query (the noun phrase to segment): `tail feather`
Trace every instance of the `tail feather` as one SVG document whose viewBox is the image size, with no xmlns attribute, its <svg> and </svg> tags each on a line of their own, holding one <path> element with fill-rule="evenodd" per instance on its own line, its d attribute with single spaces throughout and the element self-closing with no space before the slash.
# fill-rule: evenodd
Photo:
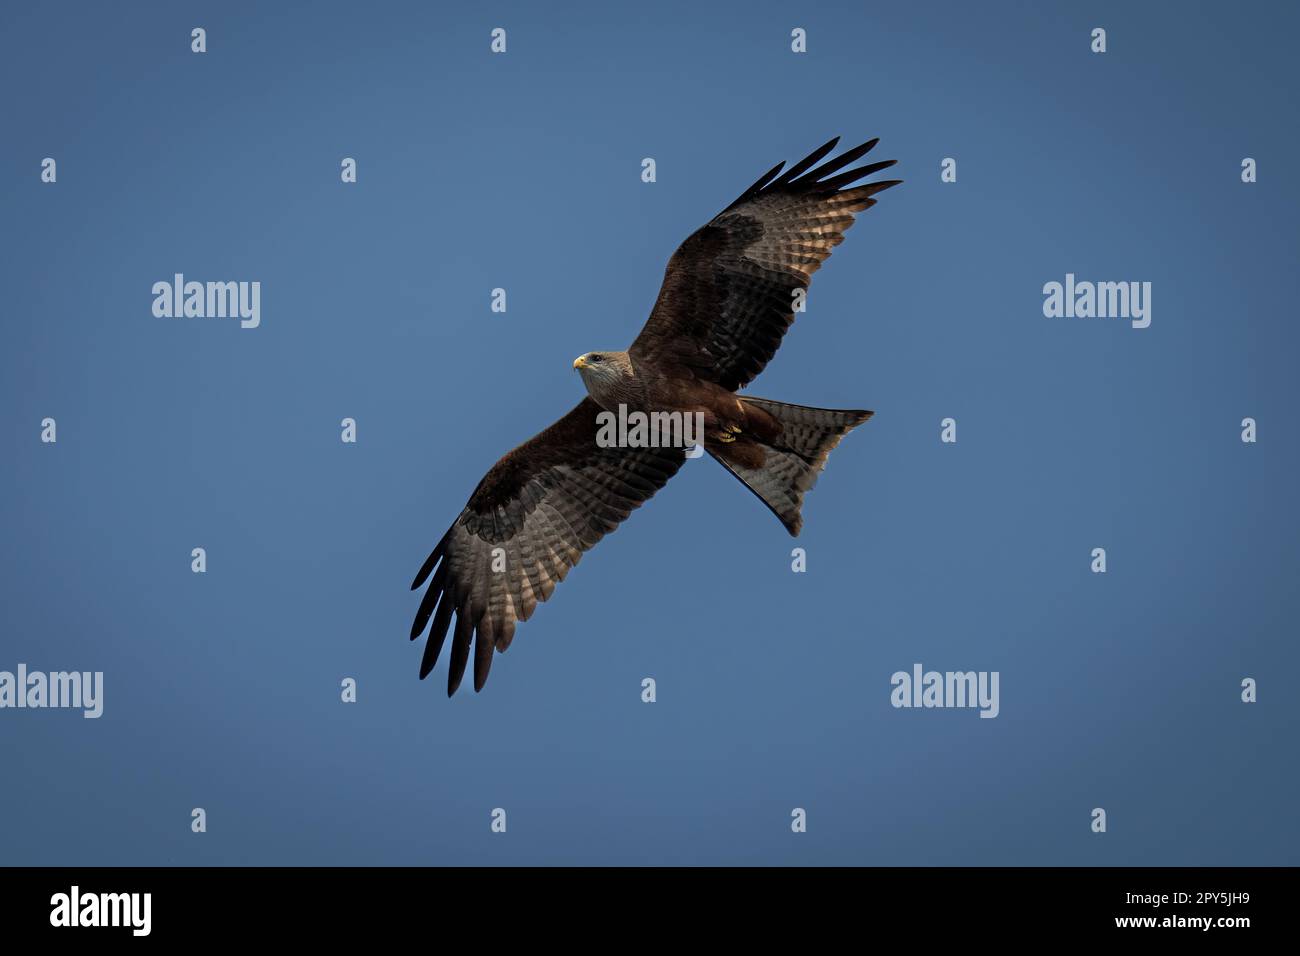
<svg viewBox="0 0 1300 956">
<path fill-rule="evenodd" d="M 751 490 L 781 521 L 792 536 L 798 535 L 802 525 L 801 509 L 804 494 L 813 487 L 831 451 L 846 433 L 872 416 L 870 411 L 820 409 L 746 396 L 740 400 L 772 417 L 780 427 L 776 435 L 770 432 L 761 439 L 745 436 L 730 444 L 709 442 L 706 447 L 710 454 Z"/>
</svg>

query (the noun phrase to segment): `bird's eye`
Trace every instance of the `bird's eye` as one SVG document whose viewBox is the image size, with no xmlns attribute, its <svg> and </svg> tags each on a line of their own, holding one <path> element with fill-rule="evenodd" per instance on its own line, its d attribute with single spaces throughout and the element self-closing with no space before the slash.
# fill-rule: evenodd
<svg viewBox="0 0 1300 956">
<path fill-rule="evenodd" d="M 589 356 L 593 362 L 597 362 L 601 361 L 602 356 L 595 354 Z"/>
</svg>

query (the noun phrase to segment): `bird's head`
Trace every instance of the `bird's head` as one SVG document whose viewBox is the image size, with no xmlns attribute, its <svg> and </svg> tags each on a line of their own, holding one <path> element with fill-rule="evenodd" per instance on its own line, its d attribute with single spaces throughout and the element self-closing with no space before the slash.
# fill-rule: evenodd
<svg viewBox="0 0 1300 956">
<path fill-rule="evenodd" d="M 589 392 L 633 376 L 631 363 L 626 352 L 599 351 L 586 353 L 574 359 L 573 368 L 579 372 Z"/>
</svg>

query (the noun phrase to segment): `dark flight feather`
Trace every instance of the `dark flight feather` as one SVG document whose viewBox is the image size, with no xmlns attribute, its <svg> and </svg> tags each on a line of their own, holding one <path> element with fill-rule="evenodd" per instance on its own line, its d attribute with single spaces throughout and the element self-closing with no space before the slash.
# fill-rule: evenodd
<svg viewBox="0 0 1300 956">
<path fill-rule="evenodd" d="M 838 135 L 822 146 L 815 150 L 802 160 L 794 164 L 773 186 L 783 187 L 789 184 L 813 166 L 833 150 L 840 140 Z"/>
<path fill-rule="evenodd" d="M 629 351 L 635 364 L 656 367 L 667 375 L 691 375 L 736 391 L 753 380 L 772 358 L 794 318 L 794 292 L 808 287 L 812 276 L 839 242 L 858 214 L 875 203 L 868 197 L 901 181 L 882 181 L 848 189 L 842 188 L 895 164 L 890 160 L 838 172 L 870 151 L 878 141 L 873 139 L 817 166 L 839 143 L 834 138 L 774 179 L 768 173 L 709 223 L 686 239 L 670 259 L 658 299 L 648 321 Z"/>
<path fill-rule="evenodd" d="M 489 674 L 492 650 L 504 650 L 513 638 L 516 622 L 527 619 L 586 552 L 667 482 L 685 460 L 682 448 L 603 448 L 596 445 L 598 406 L 587 397 L 563 418 L 502 458 L 482 479 L 463 511 L 416 576 L 416 585 L 430 581 L 413 623 L 412 638 L 419 636 L 433 617 L 419 675 L 424 679 L 436 665 L 454 612 L 456 621 L 452 637 L 447 693 L 453 694 L 461 683 L 474 645 L 474 685 L 481 690 Z"/>
</svg>

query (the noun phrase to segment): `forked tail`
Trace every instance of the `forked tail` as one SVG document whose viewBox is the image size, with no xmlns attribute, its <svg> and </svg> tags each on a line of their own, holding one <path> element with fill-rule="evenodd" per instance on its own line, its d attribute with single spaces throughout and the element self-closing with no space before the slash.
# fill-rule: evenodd
<svg viewBox="0 0 1300 956">
<path fill-rule="evenodd" d="M 802 527 L 801 509 L 804 494 L 813 487 L 831 451 L 846 433 L 872 416 L 871 411 L 822 409 L 795 405 L 749 396 L 740 396 L 754 419 L 755 428 L 743 430 L 732 442 L 708 441 L 706 447 L 710 454 L 739 479 L 773 511 L 793 537 Z"/>
</svg>

